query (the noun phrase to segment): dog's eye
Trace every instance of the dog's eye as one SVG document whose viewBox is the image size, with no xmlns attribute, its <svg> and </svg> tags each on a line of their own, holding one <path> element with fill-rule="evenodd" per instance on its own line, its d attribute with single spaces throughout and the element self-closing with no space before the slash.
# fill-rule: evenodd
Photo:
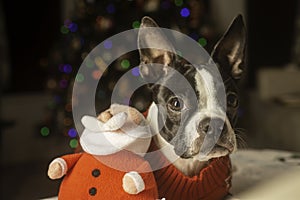
<svg viewBox="0 0 300 200">
<path fill-rule="evenodd" d="M 236 108 L 239 104 L 238 98 L 236 94 L 231 92 L 227 94 L 227 104 L 228 106 Z"/>
<path fill-rule="evenodd" d="M 181 111 L 184 107 L 184 103 L 182 99 L 175 97 L 176 98 L 171 98 L 168 103 L 169 108 L 174 111 Z"/>
</svg>

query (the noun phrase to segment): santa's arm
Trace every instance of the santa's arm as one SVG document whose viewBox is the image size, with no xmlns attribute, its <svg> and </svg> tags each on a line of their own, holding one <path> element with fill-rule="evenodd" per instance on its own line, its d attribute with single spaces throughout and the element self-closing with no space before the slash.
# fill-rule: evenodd
<svg viewBox="0 0 300 200">
<path fill-rule="evenodd" d="M 137 194 L 141 192 L 145 189 L 145 183 L 143 179 L 139 173 L 135 171 L 130 171 L 132 172 L 127 172 L 123 177 L 123 181 L 122 179 L 123 184 L 122 184 L 124 191 L 130 194 Z"/>
<path fill-rule="evenodd" d="M 71 169 L 76 163 L 80 157 L 81 157 L 82 153 L 76 153 L 74 154 L 70 154 L 62 156 L 63 157 L 56 158 L 49 164 L 48 173 L 49 178 L 54 179 L 58 179 L 65 175 L 69 169 Z"/>
<path fill-rule="evenodd" d="M 151 196 L 150 200 L 151 199 L 156 199 L 158 198 L 158 194 L 157 185 L 151 168 L 148 162 L 144 161 L 136 170 L 137 171 L 132 171 L 125 174 L 123 178 L 123 188 L 127 193 L 132 194 L 137 194 L 145 190 L 147 190 L 147 195 L 151 195 L 146 198 L 147 200 Z"/>
</svg>

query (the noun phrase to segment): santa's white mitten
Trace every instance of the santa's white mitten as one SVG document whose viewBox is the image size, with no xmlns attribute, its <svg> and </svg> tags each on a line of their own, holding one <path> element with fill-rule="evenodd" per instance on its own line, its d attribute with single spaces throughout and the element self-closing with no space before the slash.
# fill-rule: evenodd
<svg viewBox="0 0 300 200">
<path fill-rule="evenodd" d="M 64 159 L 60 158 L 57 158 L 55 159 L 49 164 L 48 173 L 49 178 L 55 180 L 53 179 L 58 179 L 65 175 L 67 171 L 67 165 Z"/>
<path fill-rule="evenodd" d="M 122 186 L 123 186 L 124 191 L 130 194 L 137 194 L 141 192 L 145 189 L 145 184 L 142 178 L 138 172 L 132 171 L 127 173 L 126 173 L 123 178 L 122 182 L 123 182 Z"/>
</svg>

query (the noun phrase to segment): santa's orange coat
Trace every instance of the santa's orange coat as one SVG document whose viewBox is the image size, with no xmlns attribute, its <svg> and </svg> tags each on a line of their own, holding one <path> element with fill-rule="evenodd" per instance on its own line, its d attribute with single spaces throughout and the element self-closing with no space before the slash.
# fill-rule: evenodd
<svg viewBox="0 0 300 200">
<path fill-rule="evenodd" d="M 66 161 L 68 171 L 61 184 L 58 198 L 61 200 L 81 200 L 98 199 L 109 200 L 107 199 L 122 200 L 130 199 L 137 200 L 142 200 L 157 199 L 158 195 L 156 184 L 154 177 L 148 162 L 141 157 L 131 152 L 123 150 L 113 154 L 104 156 L 96 156 L 86 153 L 76 153 L 67 155 L 60 157 Z M 127 171 L 135 171 L 139 172 L 145 184 L 145 190 L 136 195 L 129 194 L 124 191 L 122 187 L 122 179 L 126 172 L 115 169 L 106 164 L 113 161 L 113 164 L 118 166 Z M 148 173 L 141 173 L 146 171 L 151 171 Z"/>
</svg>

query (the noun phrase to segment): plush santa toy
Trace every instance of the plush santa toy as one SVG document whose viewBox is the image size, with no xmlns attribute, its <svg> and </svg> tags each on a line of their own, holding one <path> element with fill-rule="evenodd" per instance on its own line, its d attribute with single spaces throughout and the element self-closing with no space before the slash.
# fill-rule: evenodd
<svg viewBox="0 0 300 200">
<path fill-rule="evenodd" d="M 85 128 L 80 138 L 80 143 L 84 152 L 80 153 L 65 155 L 55 159 L 49 164 L 48 175 L 51 179 L 56 179 L 64 177 L 60 187 L 58 198 L 64 200 L 85 199 L 133 199 L 146 200 L 159 198 L 155 179 L 149 164 L 143 157 L 149 147 L 151 139 L 151 134 L 148 126 L 146 126 L 145 119 L 142 114 L 135 109 L 127 106 L 113 104 L 108 110 L 100 114 L 97 118 L 89 116 L 84 116 L 81 121 Z"/>
</svg>

